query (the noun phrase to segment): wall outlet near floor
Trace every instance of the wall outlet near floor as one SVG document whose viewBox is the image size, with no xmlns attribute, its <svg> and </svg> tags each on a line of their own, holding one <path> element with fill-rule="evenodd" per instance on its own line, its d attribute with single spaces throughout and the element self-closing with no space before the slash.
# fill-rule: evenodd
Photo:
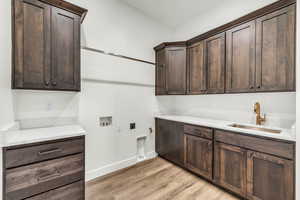
<svg viewBox="0 0 300 200">
<path fill-rule="evenodd" d="M 113 125 L 112 124 L 112 117 L 110 116 L 106 117 L 100 117 L 99 119 L 100 123 L 100 127 L 105 127 Z"/>
</svg>

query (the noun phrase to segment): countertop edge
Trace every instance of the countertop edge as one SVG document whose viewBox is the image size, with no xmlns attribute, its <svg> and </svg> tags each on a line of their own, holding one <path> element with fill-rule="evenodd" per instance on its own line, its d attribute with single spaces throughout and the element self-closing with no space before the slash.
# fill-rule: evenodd
<svg viewBox="0 0 300 200">
<path fill-rule="evenodd" d="M 199 122 L 205 118 L 192 117 L 191 115 L 191 120 L 190 121 L 188 120 L 180 119 L 180 117 L 186 118 L 186 119 L 190 116 L 170 115 L 155 115 L 154 118 L 172 121 L 179 122 L 187 124 L 199 126 L 216 129 L 228 131 L 239 134 L 239 133 L 244 135 L 256 137 L 262 137 L 268 139 L 279 140 L 287 142 L 296 142 L 296 138 L 294 138 L 291 134 L 287 133 L 286 129 L 282 129 L 284 133 L 284 135 L 280 135 L 264 134 L 258 131 L 248 131 L 241 129 L 228 127 L 225 125 L 237 123 L 235 122 L 226 121 L 210 119 L 204 119 L 206 120 L 213 121 L 220 124 L 215 124 L 206 122 L 206 123 Z M 192 120 L 198 119 L 200 120 L 196 122 Z"/>
</svg>

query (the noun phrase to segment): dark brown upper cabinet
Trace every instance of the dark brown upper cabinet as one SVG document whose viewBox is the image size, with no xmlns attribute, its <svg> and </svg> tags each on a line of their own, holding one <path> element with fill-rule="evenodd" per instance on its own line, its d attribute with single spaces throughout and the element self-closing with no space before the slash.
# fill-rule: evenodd
<svg viewBox="0 0 300 200">
<path fill-rule="evenodd" d="M 295 90 L 295 19 L 295 5 L 291 5 L 291 6 L 284 8 L 264 16 L 256 20 L 256 91 L 291 91 Z"/>
<path fill-rule="evenodd" d="M 164 43 L 156 47 L 155 46 L 156 54 L 156 95 L 179 95 L 186 94 L 186 70 L 187 72 L 186 65 L 186 47 L 185 42 L 175 42 L 173 43 Z"/>
<path fill-rule="evenodd" d="M 279 0 L 267 6 L 257 10 L 233 21 L 202 34 L 185 42 L 187 46 L 187 69 L 185 69 L 183 62 L 184 49 L 175 48 L 170 57 L 169 53 L 166 49 L 166 74 L 162 80 L 166 81 L 166 92 L 161 94 L 184 94 L 185 82 L 185 78 L 182 74 L 186 72 L 186 90 L 185 94 L 191 95 L 196 94 L 213 94 L 234 93 L 257 92 L 280 92 L 295 91 L 295 60 L 296 24 L 295 26 L 296 7 L 295 0 Z M 173 43 L 164 43 L 154 48 L 156 51 L 161 48 L 166 48 L 179 42 Z M 160 71 L 159 66 L 156 71 Z"/>
<path fill-rule="evenodd" d="M 168 94 L 185 94 L 186 92 L 186 47 L 171 47 L 166 50 L 167 56 L 167 65 L 166 87 Z"/>
<path fill-rule="evenodd" d="M 251 22 L 241 25 L 230 30 L 226 32 L 226 44 L 227 48 L 226 55 L 226 92 L 230 92 L 234 93 L 255 91 L 255 21 L 251 21 Z"/>
<path fill-rule="evenodd" d="M 207 93 L 212 94 L 220 93 L 224 93 L 225 89 L 225 33 L 221 33 L 221 34 L 216 35 L 209 38 L 205 40 L 205 66 L 207 69 Z"/>
<path fill-rule="evenodd" d="M 25 89 L 54 90 L 80 91 L 80 24 L 86 14 L 87 10 L 61 0 L 13 0 L 13 56 L 12 85 L 12 89 Z"/>
<path fill-rule="evenodd" d="M 156 72 L 156 77 L 155 82 L 156 80 L 155 89 L 156 95 L 163 95 L 167 94 L 166 87 L 166 54 L 164 49 L 163 49 L 156 52 L 156 69 L 155 74 Z"/>
<path fill-rule="evenodd" d="M 204 64 L 204 41 L 201 41 L 188 47 L 187 52 L 187 76 L 188 80 L 187 94 L 205 94 L 207 91 L 207 69 Z"/>
</svg>

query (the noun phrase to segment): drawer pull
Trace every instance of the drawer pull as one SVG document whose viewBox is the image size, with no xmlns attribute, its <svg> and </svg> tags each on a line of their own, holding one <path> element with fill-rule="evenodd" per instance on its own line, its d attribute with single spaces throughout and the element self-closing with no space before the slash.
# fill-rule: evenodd
<svg viewBox="0 0 300 200">
<path fill-rule="evenodd" d="M 40 176 L 37 178 L 39 182 L 45 181 L 51 179 L 61 176 L 61 173 L 56 169 L 54 173 L 50 174 L 47 174 L 43 176 Z"/>
<path fill-rule="evenodd" d="M 59 148 L 55 148 L 57 149 L 54 149 L 43 151 L 38 152 L 38 153 L 40 156 L 45 155 L 56 153 L 60 152 L 63 150 Z"/>
</svg>

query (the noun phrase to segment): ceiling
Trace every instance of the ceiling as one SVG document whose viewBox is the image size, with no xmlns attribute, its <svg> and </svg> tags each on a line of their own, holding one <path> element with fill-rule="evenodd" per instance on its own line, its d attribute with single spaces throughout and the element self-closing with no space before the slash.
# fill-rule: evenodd
<svg viewBox="0 0 300 200">
<path fill-rule="evenodd" d="M 180 25 L 187 22 L 192 18 L 199 15 L 200 13 L 212 8 L 219 3 L 224 0 L 166 0 L 119 0 L 139 10 L 145 14 L 157 20 L 170 27 L 175 28 Z"/>
</svg>

